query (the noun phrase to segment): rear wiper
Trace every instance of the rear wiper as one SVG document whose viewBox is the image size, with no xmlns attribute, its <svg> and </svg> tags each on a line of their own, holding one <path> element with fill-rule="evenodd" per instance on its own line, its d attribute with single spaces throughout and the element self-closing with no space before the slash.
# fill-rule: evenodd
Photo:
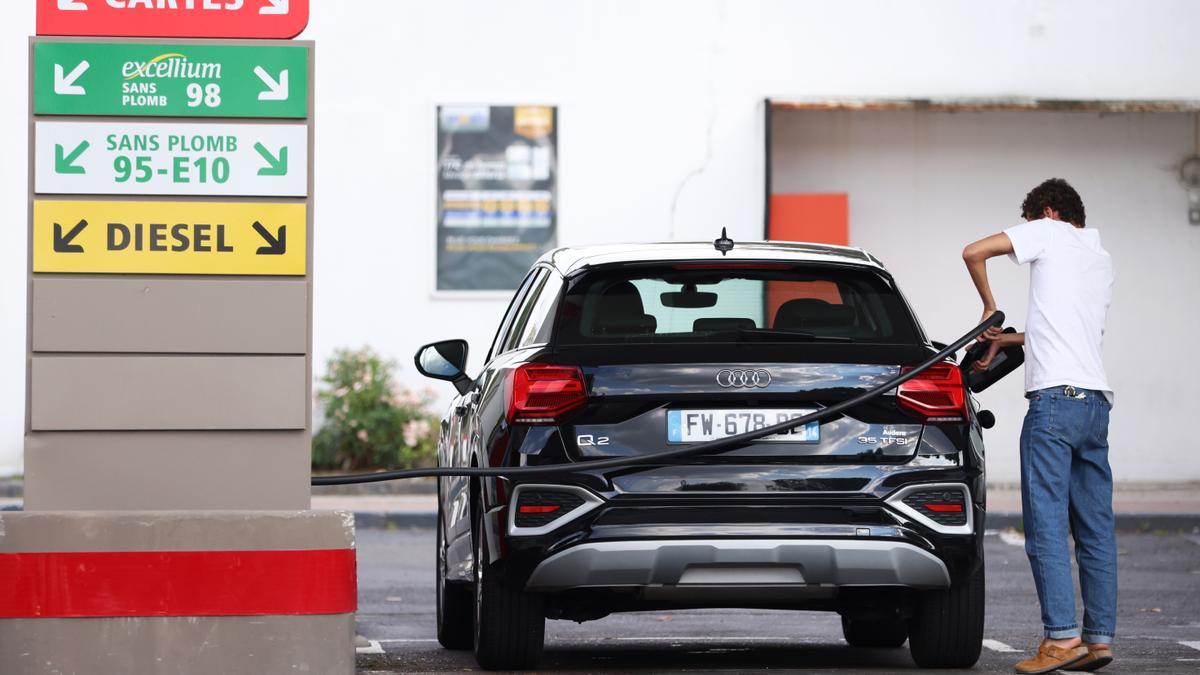
<svg viewBox="0 0 1200 675">
<path fill-rule="evenodd" d="M 737 332 L 739 339 L 750 337 L 759 338 L 776 339 L 793 341 L 833 342 L 844 343 L 855 342 L 851 337 L 820 335 L 810 332 L 755 328 L 738 328 Z"/>
</svg>

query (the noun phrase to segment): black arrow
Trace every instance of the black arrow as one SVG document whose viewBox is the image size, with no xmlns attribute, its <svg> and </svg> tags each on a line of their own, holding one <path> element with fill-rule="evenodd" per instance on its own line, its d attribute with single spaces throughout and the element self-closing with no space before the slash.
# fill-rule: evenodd
<svg viewBox="0 0 1200 675">
<path fill-rule="evenodd" d="M 286 225 L 280 225 L 277 237 L 272 235 L 259 221 L 253 222 L 253 227 L 268 244 L 257 249 L 256 255 L 284 255 L 287 249 L 286 242 Z"/>
<path fill-rule="evenodd" d="M 84 248 L 78 244 L 71 244 L 71 242 L 88 224 L 86 220 L 80 220 L 78 224 L 68 233 L 64 236 L 62 227 L 58 222 L 54 223 L 54 238 L 53 247 L 55 252 L 60 253 L 84 253 Z"/>
</svg>

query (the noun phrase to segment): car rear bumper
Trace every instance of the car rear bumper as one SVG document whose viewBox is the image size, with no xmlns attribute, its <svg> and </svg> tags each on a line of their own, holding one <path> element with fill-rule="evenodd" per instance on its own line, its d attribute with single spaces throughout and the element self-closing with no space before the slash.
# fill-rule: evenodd
<svg viewBox="0 0 1200 675">
<path fill-rule="evenodd" d="M 530 591 L 549 592 L 582 588 L 653 587 L 706 588 L 743 588 L 781 587 L 834 588 L 860 586 L 899 586 L 917 589 L 949 588 L 951 576 L 942 560 L 912 544 L 899 541 L 833 539 L 642 539 L 583 543 L 555 553 L 538 564 L 525 585 Z"/>
</svg>

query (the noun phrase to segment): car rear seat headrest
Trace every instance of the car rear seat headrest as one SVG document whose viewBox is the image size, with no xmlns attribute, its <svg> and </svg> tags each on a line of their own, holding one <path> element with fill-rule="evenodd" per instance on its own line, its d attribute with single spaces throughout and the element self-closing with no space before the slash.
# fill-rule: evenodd
<svg viewBox="0 0 1200 675">
<path fill-rule="evenodd" d="M 808 330 L 814 328 L 846 328 L 853 325 L 855 316 L 853 308 L 843 305 L 833 305 L 824 300 L 811 298 L 802 298 L 785 302 L 777 311 L 773 327 L 784 330 Z"/>
<path fill-rule="evenodd" d="M 620 281 L 605 289 L 598 300 L 595 314 L 592 321 L 592 334 L 612 336 L 654 334 L 658 325 L 654 316 L 645 313 L 640 293 L 632 282 Z"/>
</svg>

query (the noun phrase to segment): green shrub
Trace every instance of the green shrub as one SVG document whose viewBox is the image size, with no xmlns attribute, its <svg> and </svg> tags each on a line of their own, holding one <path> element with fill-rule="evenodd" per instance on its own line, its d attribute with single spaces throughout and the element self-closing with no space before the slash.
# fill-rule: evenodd
<svg viewBox="0 0 1200 675">
<path fill-rule="evenodd" d="M 416 393 L 395 382 L 393 375 L 396 363 L 383 359 L 370 348 L 365 347 L 359 350 L 340 349 L 327 363 L 326 372 L 321 378 L 316 397 L 324 412 L 324 422 L 313 438 L 313 469 L 354 470 L 376 468 L 407 468 L 432 465 L 436 458 L 438 419 L 429 408 L 435 398 L 431 392 Z"/>
</svg>

